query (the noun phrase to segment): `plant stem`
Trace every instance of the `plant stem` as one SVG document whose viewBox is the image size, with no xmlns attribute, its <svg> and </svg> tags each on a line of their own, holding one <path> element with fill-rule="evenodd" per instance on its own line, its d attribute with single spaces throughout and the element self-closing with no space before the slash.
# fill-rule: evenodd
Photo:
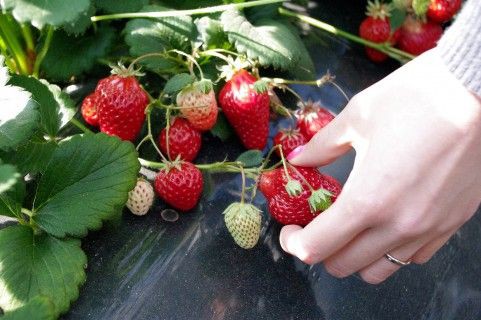
<svg viewBox="0 0 481 320">
<path fill-rule="evenodd" d="M 154 139 L 152 134 L 151 117 L 151 106 L 154 104 L 152 104 L 148 106 L 147 113 L 147 117 L 148 133 L 147 137 L 148 137 L 150 141 L 153 146 L 164 162 L 168 162 L 168 161 L 158 147 L 157 144 Z"/>
<path fill-rule="evenodd" d="M 324 22 L 305 15 L 300 14 L 286 9 L 281 7 L 278 12 L 282 15 L 290 17 L 294 17 L 310 25 L 328 32 L 339 36 L 349 40 L 366 46 L 380 51 L 399 61 L 404 62 L 415 58 L 415 56 L 403 51 L 393 47 L 388 43 L 375 43 L 362 38 L 333 26 Z"/>
<path fill-rule="evenodd" d="M 33 76 L 37 77 L 38 78 L 41 64 L 47 53 L 49 49 L 53 35 L 54 30 L 53 26 L 48 25 L 50 26 L 47 27 L 47 32 L 45 40 L 43 45 L 41 49 L 36 58 L 33 71 Z"/>
<path fill-rule="evenodd" d="M 88 133 L 93 134 L 93 132 L 87 127 L 82 123 L 75 118 L 74 117 L 70 119 L 70 123 L 72 124 L 81 130 L 85 133 Z"/>
<path fill-rule="evenodd" d="M 21 212 L 24 214 L 25 214 L 30 217 L 31 217 L 35 214 L 30 210 L 25 208 L 21 208 Z"/>
<path fill-rule="evenodd" d="M 156 18 L 171 17 L 186 16 L 208 14 L 225 11 L 232 9 L 240 9 L 271 4 L 284 2 L 286 0 L 260 0 L 256 1 L 252 1 L 248 2 L 215 6 L 210 7 L 186 10 L 173 10 L 169 11 L 149 12 L 123 13 L 99 16 L 95 16 L 91 17 L 91 21 L 95 22 L 105 20 L 140 18 Z"/>
<path fill-rule="evenodd" d="M 16 71 L 20 73 L 25 75 L 29 74 L 27 59 L 26 55 L 19 40 L 16 35 L 13 28 L 13 23 L 16 23 L 15 20 L 11 19 L 5 14 L 0 14 L 0 36 L 3 40 L 4 43 L 11 53 L 16 63 Z"/>
<path fill-rule="evenodd" d="M 316 80 L 308 81 L 292 80 L 280 78 L 268 78 L 264 77 L 261 79 L 276 84 L 290 84 L 307 85 L 320 87 L 325 84 L 331 81 L 334 77 L 329 73 L 328 73 Z"/>
<path fill-rule="evenodd" d="M 22 23 L 21 26 L 22 33 L 28 50 L 35 52 L 35 45 L 32 34 L 31 29 L 29 25 L 25 23 Z"/>
<path fill-rule="evenodd" d="M 244 204 L 245 198 L 246 180 L 244 169 L 241 165 L 240 167 L 242 183 L 241 196 L 241 203 Z"/>
<path fill-rule="evenodd" d="M 166 53 L 149 53 L 138 57 L 133 60 L 132 61 L 129 66 L 128 69 L 133 69 L 134 64 L 135 64 L 142 60 L 146 58 L 153 57 L 160 57 L 165 59 L 172 60 L 179 64 L 184 65 L 185 65 L 185 62 L 181 59 L 174 57 L 171 56 Z"/>
<path fill-rule="evenodd" d="M 173 52 L 178 54 L 184 56 L 196 66 L 199 71 L 201 79 L 202 80 L 204 79 L 204 75 L 202 69 L 198 63 L 192 55 L 186 53 L 176 49 L 173 49 L 169 51 L 172 52 Z M 192 69 L 191 72 L 192 73 L 193 73 Z M 188 68 L 191 69 L 193 68 Z"/>
</svg>

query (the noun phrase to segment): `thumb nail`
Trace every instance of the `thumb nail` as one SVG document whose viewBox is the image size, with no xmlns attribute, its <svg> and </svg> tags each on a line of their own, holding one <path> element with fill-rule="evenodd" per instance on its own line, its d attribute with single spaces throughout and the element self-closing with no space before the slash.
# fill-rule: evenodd
<svg viewBox="0 0 481 320">
<path fill-rule="evenodd" d="M 297 147 L 287 155 L 286 159 L 289 161 L 293 159 L 299 155 L 305 149 L 305 145 L 301 145 Z"/>
</svg>

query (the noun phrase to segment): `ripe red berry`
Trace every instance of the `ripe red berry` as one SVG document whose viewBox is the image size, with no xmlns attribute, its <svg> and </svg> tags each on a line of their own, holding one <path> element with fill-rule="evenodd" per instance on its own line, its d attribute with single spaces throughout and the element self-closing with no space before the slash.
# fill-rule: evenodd
<svg viewBox="0 0 481 320">
<path fill-rule="evenodd" d="M 171 121 L 169 131 L 169 153 L 167 150 L 167 129 L 165 128 L 162 130 L 159 136 L 158 143 L 163 153 L 173 160 L 180 156 L 181 159 L 190 162 L 194 160 L 198 153 L 201 147 L 201 136 L 200 132 L 193 128 L 191 124 L 186 120 L 175 116 Z"/>
<path fill-rule="evenodd" d="M 300 133 L 299 129 L 283 129 L 278 132 L 274 137 L 274 145 L 280 145 L 283 151 L 284 156 L 286 156 L 294 150 L 295 148 L 308 142 L 304 136 Z M 276 149 L 276 153 L 280 156 L 280 152 L 279 149 Z"/>
<path fill-rule="evenodd" d="M 210 90 L 208 93 L 204 93 L 194 86 L 189 86 L 181 91 L 177 96 L 176 102 L 179 107 L 182 114 L 191 124 L 193 128 L 202 131 L 210 130 L 216 123 L 218 112 L 217 103 L 214 90 Z"/>
<path fill-rule="evenodd" d="M 322 210 L 312 212 L 308 202 L 312 192 L 304 180 L 308 182 L 314 190 L 324 189 L 331 193 L 330 202 L 334 202 L 341 191 L 341 186 L 339 182 L 332 177 L 322 174 L 315 168 L 295 167 L 298 170 L 293 170 L 290 166 L 288 170 L 290 177 L 300 182 L 303 189 L 299 196 L 290 196 L 287 192 L 285 187 L 287 182 L 284 169 L 281 167 L 262 174 L 260 180 L 259 188 L 267 199 L 269 212 L 273 218 L 282 224 L 294 224 L 304 226 L 313 220 Z"/>
<path fill-rule="evenodd" d="M 98 127 L 99 123 L 98 124 L 97 96 L 96 92 L 93 92 L 84 99 L 82 103 L 81 109 L 81 113 L 85 121 L 86 122 L 90 125 L 96 127 Z"/>
<path fill-rule="evenodd" d="M 443 32 L 443 30 L 441 26 L 435 23 L 429 21 L 425 23 L 411 16 L 408 16 L 402 26 L 401 33 L 398 43 L 399 48 L 414 55 L 418 55 L 426 51 L 435 47 Z"/>
<path fill-rule="evenodd" d="M 155 189 L 160 198 L 164 200 L 168 204 L 174 208 L 182 211 L 186 211 L 190 210 L 196 206 L 202 194 L 203 186 L 203 181 L 202 174 L 196 166 L 189 162 L 181 161 L 177 162 L 169 163 L 167 167 L 159 171 L 155 179 Z"/>
<path fill-rule="evenodd" d="M 133 141 L 139 134 L 145 119 L 145 110 L 149 101 L 147 94 L 141 87 L 137 80 L 134 76 L 129 76 L 113 75 L 99 81 L 96 89 L 96 93 L 98 98 L 98 115 L 100 130 L 110 135 L 115 135 L 124 140 Z"/>
<path fill-rule="evenodd" d="M 296 111 L 297 125 L 301 133 L 306 139 L 308 141 L 320 130 L 324 127 L 336 117 L 326 109 L 321 107 L 320 102 L 307 101 L 303 107 Z"/>
<path fill-rule="evenodd" d="M 267 143 L 269 127 L 269 96 L 267 91 L 260 93 L 254 89 L 254 84 L 257 80 L 253 75 L 242 69 L 234 74 L 232 78 L 228 81 L 222 89 L 219 95 L 219 102 L 227 119 L 236 132 L 244 146 L 248 149 L 264 149 Z"/>
<path fill-rule="evenodd" d="M 427 13 L 428 18 L 434 22 L 441 23 L 447 22 L 452 19 L 454 15 L 458 12 L 461 6 L 462 2 L 461 0 L 431 0 L 428 8 Z"/>
<path fill-rule="evenodd" d="M 362 38 L 377 43 L 387 42 L 391 36 L 390 19 L 389 21 L 390 9 L 388 5 L 379 3 L 377 0 L 374 2 L 369 1 L 366 14 L 367 16 L 362 22 L 359 28 L 359 33 Z M 365 49 L 366 53 L 371 60 L 377 62 L 381 62 L 387 59 L 387 55 L 377 50 L 367 47 Z"/>
</svg>

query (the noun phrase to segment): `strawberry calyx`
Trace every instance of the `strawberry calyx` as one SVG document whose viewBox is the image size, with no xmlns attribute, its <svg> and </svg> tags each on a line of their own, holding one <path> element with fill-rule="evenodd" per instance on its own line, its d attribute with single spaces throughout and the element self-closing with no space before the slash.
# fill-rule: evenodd
<svg viewBox="0 0 481 320">
<path fill-rule="evenodd" d="M 167 174 L 170 170 L 175 169 L 176 169 L 180 171 L 182 170 L 182 164 L 186 162 L 185 161 L 181 159 L 180 155 L 179 154 L 176 158 L 176 159 L 170 161 L 166 160 L 162 160 L 162 162 L 164 165 L 164 166 L 161 170 L 165 171 Z"/>
<path fill-rule="evenodd" d="M 294 180 L 292 179 L 288 181 L 285 187 L 286 190 L 290 197 L 296 197 L 298 196 L 302 193 L 303 189 L 301 184 L 298 180 Z"/>
<path fill-rule="evenodd" d="M 126 78 L 129 77 L 140 77 L 145 75 L 144 73 L 140 72 L 140 68 L 136 69 L 132 66 L 134 65 L 132 63 L 128 68 L 126 67 L 119 61 L 117 65 L 110 65 L 111 69 L 111 74 Z"/>
<path fill-rule="evenodd" d="M 367 7 L 366 10 L 366 15 L 375 19 L 379 19 L 384 20 L 390 17 L 392 9 L 392 5 L 390 4 L 383 3 L 378 0 L 373 0 L 375 1 L 368 1 Z"/>
<path fill-rule="evenodd" d="M 330 207 L 332 203 L 331 197 L 332 193 L 325 189 L 321 188 L 322 189 L 315 190 L 311 195 L 308 200 L 309 206 L 311 210 L 312 214 L 319 211 L 323 211 Z"/>
<path fill-rule="evenodd" d="M 291 128 L 287 128 L 289 129 L 284 129 L 280 130 L 281 134 L 280 140 L 283 141 L 287 139 L 295 138 L 301 135 L 300 130 L 296 128 L 297 129 Z"/>
</svg>

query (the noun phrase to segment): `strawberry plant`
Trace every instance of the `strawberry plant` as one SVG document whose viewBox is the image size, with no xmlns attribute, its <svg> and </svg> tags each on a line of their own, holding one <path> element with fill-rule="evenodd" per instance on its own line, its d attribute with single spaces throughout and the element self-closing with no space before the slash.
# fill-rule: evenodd
<svg viewBox="0 0 481 320">
<path fill-rule="evenodd" d="M 295 28 L 283 15 L 288 15 L 279 0 L 235 1 L 203 1 L 213 6 L 193 9 L 194 3 L 187 1 L 157 1 L 153 4 L 146 0 L 116 1 L 0 0 L 0 100 L 0 215 L 9 218 L 0 230 L 0 307 L 6 318 L 52 319 L 64 314 L 81 293 L 81 286 L 86 280 L 87 257 L 80 246 L 88 231 L 100 229 L 104 223 L 119 217 L 124 206 L 137 216 L 147 214 L 156 200 L 185 213 L 197 206 L 204 189 L 203 172 L 241 174 L 242 186 L 240 200 L 224 209 L 224 221 L 235 242 L 245 249 L 254 247 L 262 234 L 263 213 L 250 202 L 258 190 L 265 194 L 271 215 L 280 222 L 306 224 L 330 205 L 341 191 L 339 183 L 315 170 L 290 166 L 285 159 L 286 153 L 306 142 L 335 116 L 313 103 L 305 103 L 289 85 L 294 84 L 320 86 L 334 83 L 330 74 L 315 80 L 313 63 Z M 213 163 L 194 163 L 203 141 L 201 136 L 212 135 L 223 140 L 235 134 L 247 150 L 237 158 Z M 269 119 L 273 113 L 291 117 L 293 130 L 280 130 L 272 148 L 268 151 Z M 276 94 L 284 92 L 292 94 L 303 108 L 286 107 Z M 79 98 L 70 93 L 78 88 L 86 88 Z M 255 6 L 267 6 L 263 12 L 253 10 Z M 277 74 L 275 78 L 265 77 L 266 71 Z M 152 174 L 149 181 L 141 172 Z M 87 85 L 94 79 L 97 85 Z"/>
</svg>

